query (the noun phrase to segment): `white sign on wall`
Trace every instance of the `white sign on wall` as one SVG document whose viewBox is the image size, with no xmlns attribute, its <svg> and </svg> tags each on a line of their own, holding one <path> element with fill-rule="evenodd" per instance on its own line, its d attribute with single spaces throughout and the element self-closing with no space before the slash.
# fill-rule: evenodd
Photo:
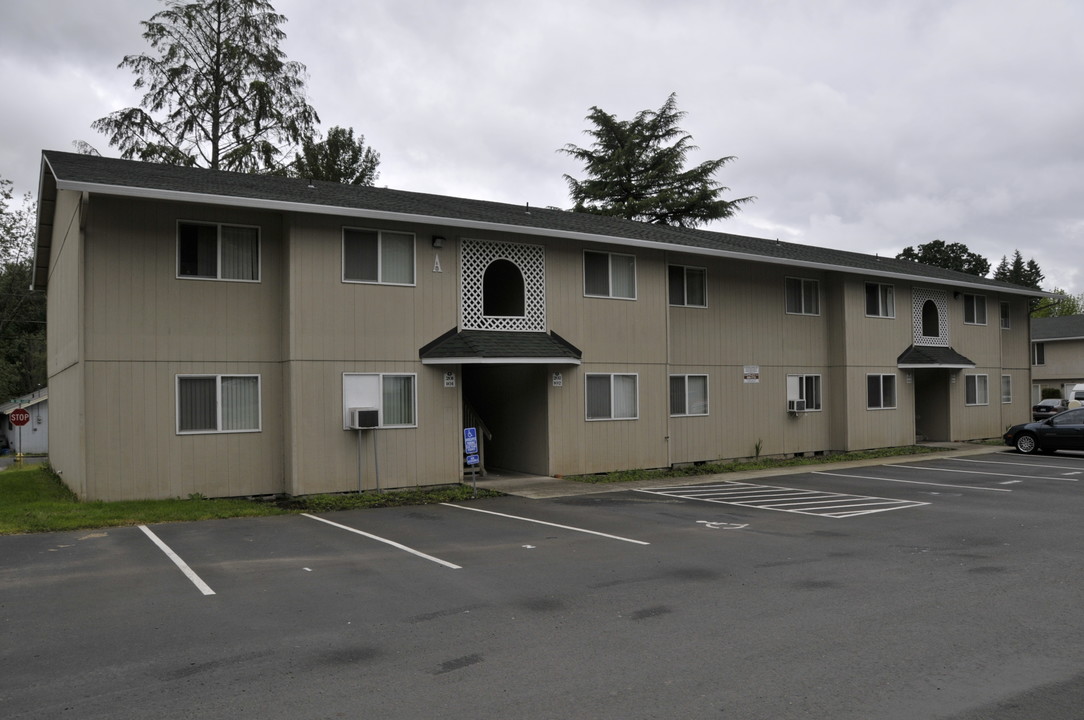
<svg viewBox="0 0 1084 720">
<path fill-rule="evenodd" d="M 445 388 L 456 388 L 456 377 L 454 372 L 448 371 L 443 376 L 444 380 L 443 384 Z"/>
<path fill-rule="evenodd" d="M 760 367 L 757 365 L 748 365 L 743 367 L 743 382 L 746 384 L 759 383 L 760 379 Z"/>
</svg>

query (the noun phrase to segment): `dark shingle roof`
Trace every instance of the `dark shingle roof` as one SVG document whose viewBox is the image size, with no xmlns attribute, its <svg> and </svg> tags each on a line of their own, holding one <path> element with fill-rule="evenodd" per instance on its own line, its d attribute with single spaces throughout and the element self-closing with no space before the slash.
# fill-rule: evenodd
<svg viewBox="0 0 1084 720">
<path fill-rule="evenodd" d="M 1031 322 L 1031 339 L 1045 341 L 1084 338 L 1084 314 L 1067 316 L 1046 318 L 1034 318 Z"/>
<path fill-rule="evenodd" d="M 752 260 L 857 271 L 877 276 L 903 277 L 968 287 L 983 287 L 1018 294 L 1042 294 L 1027 288 L 904 260 L 725 233 L 648 224 L 599 215 L 378 188 L 250 174 L 181 167 L 53 151 L 43 151 L 43 174 L 47 167 L 61 188 L 168 198 L 198 202 L 215 202 L 307 212 L 332 213 L 360 217 L 428 221 L 464 227 L 504 227 L 539 236 L 562 236 L 615 244 L 665 246 L 695 253 L 746 258 Z"/>
<path fill-rule="evenodd" d="M 957 368 L 966 367 L 971 368 L 975 367 L 975 363 L 950 347 L 922 346 L 916 346 L 912 345 L 898 357 L 897 364 L 901 368 L 934 367 L 944 367 Z"/>
<path fill-rule="evenodd" d="M 570 364 L 577 364 L 582 355 L 581 351 L 556 334 L 541 332 L 457 330 L 453 329 L 419 349 L 420 359 L 430 361 L 471 359 L 478 360 L 514 359 L 524 362 L 553 362 L 566 361 Z"/>
</svg>

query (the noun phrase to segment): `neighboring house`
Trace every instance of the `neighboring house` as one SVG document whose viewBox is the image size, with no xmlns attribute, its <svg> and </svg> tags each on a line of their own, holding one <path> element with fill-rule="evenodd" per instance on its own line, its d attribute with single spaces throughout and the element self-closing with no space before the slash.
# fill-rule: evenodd
<svg viewBox="0 0 1084 720">
<path fill-rule="evenodd" d="M 753 456 L 826 452 L 991 437 L 1030 417 L 1027 302 L 1035 290 L 890 258 L 550 209 L 346 185 L 184 168 L 48 151 L 43 154 L 34 286 L 48 292 L 48 367 L 55 408 L 50 463 L 81 497 L 99 499 L 325 493 L 460 482 L 463 474 L 464 426 L 488 428 L 487 465 L 542 475 L 566 475 Z"/>
<path fill-rule="evenodd" d="M 48 402 L 49 398 L 48 389 L 44 388 L 29 394 L 19 397 L 7 403 L 0 404 L 0 416 L 2 416 L 3 438 L 3 447 L 11 452 L 27 454 L 47 454 L 49 446 L 48 432 L 49 424 Z M 17 409 L 27 410 L 30 419 L 25 425 L 17 426 L 10 421 L 10 414 Z"/>
<path fill-rule="evenodd" d="M 1031 322 L 1031 341 L 1032 401 L 1037 403 L 1041 397 L 1041 390 L 1045 388 L 1057 388 L 1061 393 L 1061 397 L 1066 398 L 1074 385 L 1084 383 L 1084 315 L 1045 318 L 1034 318 Z"/>
</svg>

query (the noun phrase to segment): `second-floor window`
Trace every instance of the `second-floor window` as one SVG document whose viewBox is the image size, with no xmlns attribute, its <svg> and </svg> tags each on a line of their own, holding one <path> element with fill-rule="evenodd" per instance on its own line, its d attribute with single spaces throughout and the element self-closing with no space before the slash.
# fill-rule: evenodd
<svg viewBox="0 0 1084 720">
<path fill-rule="evenodd" d="M 894 296 L 894 286 L 876 283 L 865 283 L 866 305 L 866 316 L 876 317 L 895 318 Z"/>
<path fill-rule="evenodd" d="M 622 254 L 590 251 L 584 251 L 584 292 L 585 296 L 631 299 L 636 299 L 636 277 L 635 256 Z"/>
<path fill-rule="evenodd" d="M 786 311 L 788 314 L 819 315 L 819 284 L 818 280 L 788 277 L 785 281 Z"/>
<path fill-rule="evenodd" d="M 260 281 L 260 233 L 257 227 L 210 223 L 180 222 L 178 226 L 178 257 L 177 273 L 179 278 L 249 281 Z"/>
<path fill-rule="evenodd" d="M 1000 325 L 1001 329 L 1006 330 L 1011 329 L 1010 303 L 1002 300 L 999 304 L 1000 308 Z"/>
<path fill-rule="evenodd" d="M 1041 342 L 1032 343 L 1032 357 L 1031 364 L 1038 366 L 1045 365 L 1045 343 Z"/>
<path fill-rule="evenodd" d="M 350 282 L 410 285 L 415 285 L 414 234 L 387 231 L 344 228 L 342 250 L 342 278 L 344 282 Z"/>
<path fill-rule="evenodd" d="M 966 294 L 963 296 L 964 306 L 964 324 L 987 325 L 986 297 L 981 295 L 974 295 Z"/>
<path fill-rule="evenodd" d="M 669 304 L 675 306 L 706 307 L 706 269 L 694 267 L 671 265 L 669 269 Z"/>
</svg>

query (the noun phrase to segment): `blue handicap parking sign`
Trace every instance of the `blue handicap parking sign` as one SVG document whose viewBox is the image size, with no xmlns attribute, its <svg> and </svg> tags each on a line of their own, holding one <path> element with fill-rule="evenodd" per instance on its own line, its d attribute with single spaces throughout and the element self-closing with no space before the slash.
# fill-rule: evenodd
<svg viewBox="0 0 1084 720">
<path fill-rule="evenodd" d="M 475 454 L 467 455 L 466 462 L 467 465 L 479 465 L 479 455 Z"/>
<path fill-rule="evenodd" d="M 478 453 L 478 444 L 476 439 L 466 439 L 464 442 L 465 448 L 465 452 L 469 454 L 472 453 Z"/>
<path fill-rule="evenodd" d="M 473 427 L 464 428 L 464 438 L 465 440 L 477 438 L 477 429 Z"/>
</svg>

